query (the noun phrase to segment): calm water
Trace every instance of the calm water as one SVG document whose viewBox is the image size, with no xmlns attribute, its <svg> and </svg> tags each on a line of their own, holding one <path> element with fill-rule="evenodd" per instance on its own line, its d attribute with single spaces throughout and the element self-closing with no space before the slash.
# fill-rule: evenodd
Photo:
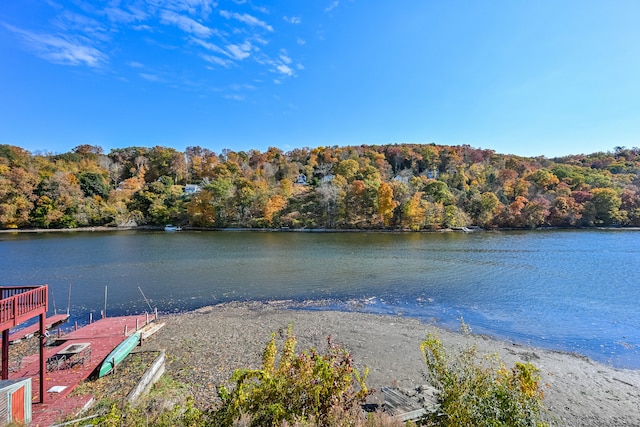
<svg viewBox="0 0 640 427">
<path fill-rule="evenodd" d="M 0 285 L 49 284 L 56 309 L 66 311 L 69 287 L 71 289 L 71 316 L 85 322 L 92 311 L 96 316 L 104 306 L 106 286 L 108 315 L 142 312 L 149 309 L 138 287 L 160 311 L 180 311 L 226 301 L 280 299 L 330 301 L 330 307 L 418 317 L 457 330 L 461 316 L 475 331 L 548 348 L 578 352 L 614 366 L 640 368 L 640 232 L 615 230 L 607 231 L 563 231 L 408 234 L 350 233 L 156 232 L 0 234 Z"/>
</svg>

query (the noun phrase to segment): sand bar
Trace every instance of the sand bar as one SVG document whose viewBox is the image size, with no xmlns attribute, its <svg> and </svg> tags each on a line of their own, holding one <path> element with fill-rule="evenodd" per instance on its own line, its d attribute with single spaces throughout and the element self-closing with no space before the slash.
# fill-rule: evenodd
<svg viewBox="0 0 640 427">
<path fill-rule="evenodd" d="M 579 355 L 539 349 L 481 337 L 470 337 L 440 329 L 415 319 L 350 312 L 297 310 L 286 309 L 287 303 L 234 303 L 205 308 L 192 312 L 162 318 L 166 326 L 144 343 L 145 348 L 167 349 L 168 371 L 175 379 L 188 383 L 198 403 L 204 406 L 211 404 L 217 385 L 226 382 L 235 368 L 260 366 L 261 353 L 272 332 L 283 333 L 289 324 L 293 324 L 299 351 L 312 347 L 324 350 L 327 336 L 351 351 L 356 367 L 369 367 L 368 385 L 379 390 L 383 385 L 409 389 L 425 383 L 425 367 L 419 348 L 421 342 L 429 332 L 437 331 L 445 346 L 451 349 L 460 348 L 476 343 L 480 354 L 498 353 L 508 366 L 517 361 L 530 361 L 540 369 L 545 390 L 545 405 L 559 426 L 640 426 L 640 370 L 623 370 L 597 363 Z M 373 399 L 380 399 L 379 393 Z"/>
</svg>

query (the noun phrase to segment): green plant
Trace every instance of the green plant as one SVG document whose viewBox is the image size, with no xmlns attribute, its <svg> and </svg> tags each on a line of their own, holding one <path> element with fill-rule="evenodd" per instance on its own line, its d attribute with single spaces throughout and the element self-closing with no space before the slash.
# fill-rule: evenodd
<svg viewBox="0 0 640 427">
<path fill-rule="evenodd" d="M 279 357 L 274 333 L 264 350 L 262 368 L 253 370 L 245 369 L 236 370 L 230 380 L 236 386 L 230 391 L 221 386 L 218 393 L 222 403 L 218 410 L 213 413 L 214 425 L 230 426 L 245 413 L 251 417 L 251 426 L 279 426 L 284 422 L 292 424 L 312 421 L 319 426 L 330 425 L 337 408 L 341 414 L 347 414 L 355 407 L 363 403 L 369 392 L 365 384 L 367 369 L 362 376 L 353 366 L 350 353 L 342 348 L 332 343 L 329 336 L 327 354 L 320 354 L 314 348 L 295 355 L 295 349 L 297 341 L 290 326 Z"/>
<path fill-rule="evenodd" d="M 544 409 L 542 402 L 544 396 L 539 384 L 539 371 L 533 364 L 516 362 L 510 370 L 495 355 L 486 357 L 484 362 L 479 362 L 476 346 L 472 346 L 453 356 L 449 355 L 437 335 L 429 334 L 427 339 L 421 345 L 421 350 L 428 368 L 429 376 L 432 383 L 439 391 L 438 398 L 440 409 L 438 413 L 431 414 L 428 418 L 428 425 L 447 426 L 534 426 L 539 427 L 547 425 L 542 420 Z M 467 327 L 463 324 L 463 330 Z"/>
</svg>

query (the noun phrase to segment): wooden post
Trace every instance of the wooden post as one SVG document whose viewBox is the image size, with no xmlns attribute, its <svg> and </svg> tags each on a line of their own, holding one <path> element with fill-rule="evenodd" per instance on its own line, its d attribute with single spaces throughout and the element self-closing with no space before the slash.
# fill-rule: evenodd
<svg viewBox="0 0 640 427">
<path fill-rule="evenodd" d="M 154 310 L 154 321 L 157 321 L 158 319 L 158 315 L 157 306 Z"/>
<path fill-rule="evenodd" d="M 74 330 L 77 331 L 78 329 L 78 324 L 76 320 L 74 323 Z"/>
<path fill-rule="evenodd" d="M 140 319 L 136 318 L 136 331 L 140 330 L 139 329 L 139 320 Z"/>
<path fill-rule="evenodd" d="M 1 376 L 2 380 L 7 380 L 9 371 L 9 329 L 7 329 L 2 331 L 2 359 Z"/>
<path fill-rule="evenodd" d="M 128 325 L 125 325 L 124 330 L 124 335 L 127 336 L 128 334 Z"/>
<path fill-rule="evenodd" d="M 147 312 L 145 312 L 145 324 L 148 324 L 149 322 L 149 313 Z"/>
<path fill-rule="evenodd" d="M 39 389 L 40 399 L 40 403 L 45 403 L 45 389 L 46 391 L 45 383 L 46 379 L 45 376 L 46 370 L 46 366 L 45 347 L 47 338 L 45 334 L 46 334 L 45 320 L 46 313 L 44 313 L 39 315 L 40 343 L 39 349 L 40 365 L 40 380 Z"/>
<path fill-rule="evenodd" d="M 93 315 L 91 311 L 90 313 L 89 324 L 92 324 L 93 322 Z"/>
</svg>

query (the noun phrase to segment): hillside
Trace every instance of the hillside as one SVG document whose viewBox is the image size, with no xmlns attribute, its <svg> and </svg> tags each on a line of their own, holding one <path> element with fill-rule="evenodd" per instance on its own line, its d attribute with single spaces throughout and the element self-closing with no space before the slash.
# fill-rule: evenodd
<svg viewBox="0 0 640 427">
<path fill-rule="evenodd" d="M 33 153 L 12 145 L 0 145 L 0 227 L 5 229 L 28 228 L 62 228 L 173 224 L 196 227 L 305 228 L 433 230 L 467 226 L 511 228 L 619 226 L 640 226 L 640 148 L 617 147 L 612 151 L 550 159 L 545 157 L 527 158 L 466 146 L 401 144 L 397 145 L 301 148 L 287 152 L 271 147 L 265 152 L 224 150 L 219 154 L 202 147 L 190 147 L 184 152 L 165 147 L 131 147 L 111 150 L 107 155 L 98 146 L 82 145 L 65 154 Z"/>
</svg>

